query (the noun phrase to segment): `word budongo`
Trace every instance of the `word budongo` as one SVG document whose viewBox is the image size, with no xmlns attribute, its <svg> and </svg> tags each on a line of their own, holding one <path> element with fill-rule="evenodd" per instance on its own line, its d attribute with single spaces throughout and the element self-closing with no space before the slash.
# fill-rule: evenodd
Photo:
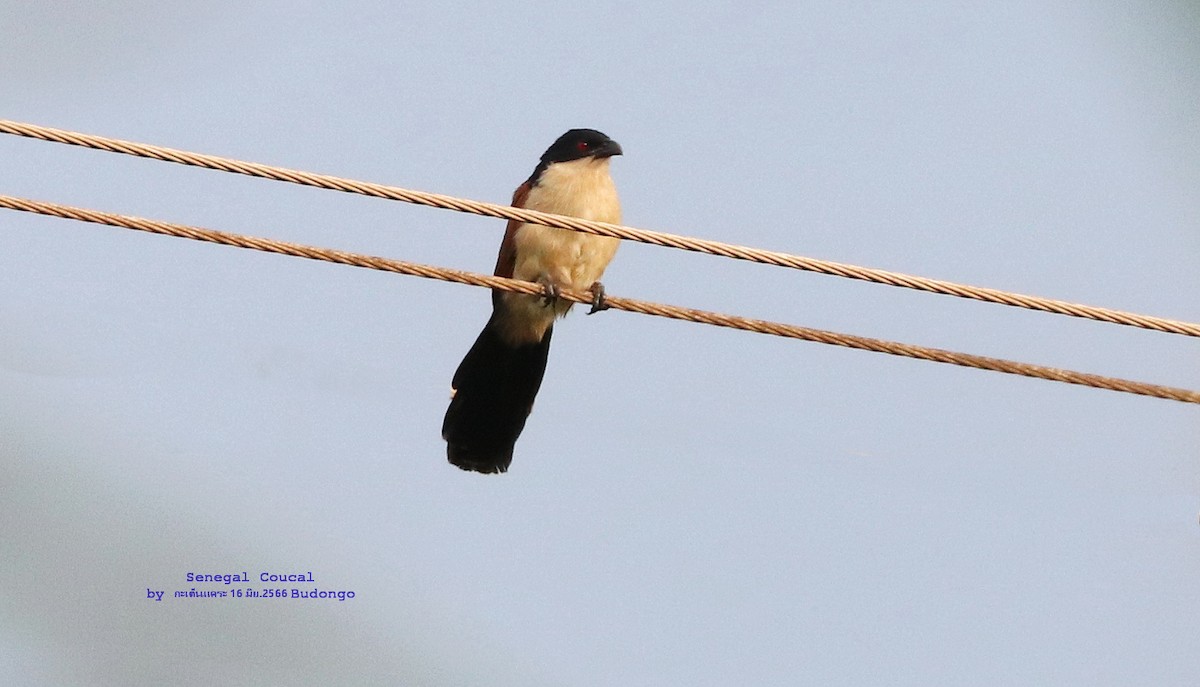
<svg viewBox="0 0 1200 687">
<path fill-rule="evenodd" d="M 318 590 L 316 587 L 311 590 L 307 590 L 291 588 L 291 598 L 326 599 L 336 599 L 340 601 L 344 601 L 355 597 L 355 591 L 338 591 Z"/>
</svg>

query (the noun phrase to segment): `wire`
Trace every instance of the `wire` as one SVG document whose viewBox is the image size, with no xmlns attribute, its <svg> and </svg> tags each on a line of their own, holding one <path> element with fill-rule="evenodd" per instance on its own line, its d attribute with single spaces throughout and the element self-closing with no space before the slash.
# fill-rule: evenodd
<svg viewBox="0 0 1200 687">
<path fill-rule="evenodd" d="M 796 326 L 620 297 L 606 297 L 607 306 L 615 309 L 889 354 L 1184 402 L 1200 404 L 1200 392 L 951 351 Z M 542 286 L 533 283 L 402 261 L 152 220 L 0 195 L 0 207 L 45 215 L 294 256 L 533 295 L 542 295 Z M 588 303 L 593 299 L 589 291 L 563 290 L 560 297 L 573 302 Z"/>
<path fill-rule="evenodd" d="M 1200 338 L 1200 324 L 968 285 L 719 242 L 586 220 L 437 194 L 301 171 L 39 126 L 0 119 L 0 133 L 4 133 L 269 179 L 499 218 L 516 220 L 576 231 L 738 259 L 1023 308 Z"/>
</svg>

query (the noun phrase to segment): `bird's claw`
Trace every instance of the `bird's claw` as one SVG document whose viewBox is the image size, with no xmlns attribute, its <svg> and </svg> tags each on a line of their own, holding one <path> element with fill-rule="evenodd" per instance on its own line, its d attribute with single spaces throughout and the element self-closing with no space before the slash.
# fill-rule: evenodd
<svg viewBox="0 0 1200 687">
<path fill-rule="evenodd" d="M 592 294 L 591 308 L 587 314 L 591 315 L 610 308 L 605 299 L 605 289 L 602 283 L 598 281 L 592 285 L 590 290 Z"/>
<path fill-rule="evenodd" d="M 560 287 L 549 280 L 539 280 L 543 288 L 543 292 L 542 303 L 543 307 L 550 307 L 556 303 L 560 296 Z"/>
</svg>

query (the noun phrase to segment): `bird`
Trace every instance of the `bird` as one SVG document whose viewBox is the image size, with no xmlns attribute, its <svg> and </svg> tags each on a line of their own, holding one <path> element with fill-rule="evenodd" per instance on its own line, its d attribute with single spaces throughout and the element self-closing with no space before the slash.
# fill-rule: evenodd
<svg viewBox="0 0 1200 687">
<path fill-rule="evenodd" d="M 556 297 L 561 289 L 592 290 L 592 312 L 604 309 L 604 287 L 599 281 L 618 248 L 619 239 L 510 220 L 501 243 L 494 275 L 537 283 L 543 286 L 543 296 L 492 290 L 492 315 L 453 375 L 451 399 L 441 428 L 449 462 L 463 470 L 490 474 L 506 472 L 511 464 L 514 447 L 530 413 L 544 375 L 555 319 L 565 316 L 573 304 Z M 530 177 L 515 190 L 511 206 L 614 224 L 621 222 L 621 205 L 610 171 L 611 157 L 624 154 L 619 144 L 598 130 L 584 128 L 567 130 L 545 150 Z"/>
</svg>

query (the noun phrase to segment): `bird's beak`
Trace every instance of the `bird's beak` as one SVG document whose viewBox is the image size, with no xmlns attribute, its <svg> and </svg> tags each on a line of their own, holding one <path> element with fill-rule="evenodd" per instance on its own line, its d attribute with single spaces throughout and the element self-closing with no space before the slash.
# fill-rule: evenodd
<svg viewBox="0 0 1200 687">
<path fill-rule="evenodd" d="M 622 155 L 623 151 L 620 145 L 615 141 L 610 140 L 605 143 L 597 150 L 592 154 L 598 158 L 605 158 L 618 155 Z"/>
</svg>

